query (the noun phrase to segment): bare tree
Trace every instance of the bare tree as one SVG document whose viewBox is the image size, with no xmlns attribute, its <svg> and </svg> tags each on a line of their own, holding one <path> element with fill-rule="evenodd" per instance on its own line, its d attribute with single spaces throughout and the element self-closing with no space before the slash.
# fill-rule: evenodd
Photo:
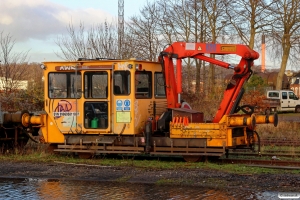
<svg viewBox="0 0 300 200">
<path fill-rule="evenodd" d="M 15 110 L 19 107 L 15 107 L 15 104 L 18 104 L 20 99 L 20 91 L 26 90 L 28 87 L 28 81 L 27 83 L 26 78 L 30 72 L 27 69 L 27 63 L 28 51 L 19 52 L 15 52 L 14 49 L 16 43 L 11 34 L 6 34 L 2 31 L 0 34 L 0 94 L 0 101 L 2 105 L 2 110 Z"/>
<path fill-rule="evenodd" d="M 68 28 L 67 26 L 68 35 L 64 36 L 58 37 L 56 43 L 59 47 L 62 53 L 62 57 L 59 53 L 55 53 L 61 58 L 67 60 L 76 60 L 79 58 L 84 58 L 88 57 L 87 46 L 87 40 L 84 25 L 83 23 L 80 23 L 79 29 L 77 32 L 75 29 L 73 25 L 74 24 L 69 24 Z"/>
<path fill-rule="evenodd" d="M 62 53 L 62 55 L 57 52 L 56 54 L 61 58 L 65 60 L 76 60 L 79 58 L 118 58 L 118 47 L 117 28 L 117 24 L 105 22 L 105 23 L 94 26 L 87 30 L 86 29 L 83 22 L 81 22 L 77 31 L 74 26 L 70 23 L 67 28 L 68 34 L 66 35 L 62 35 L 56 39 L 56 43 L 59 47 Z"/>
<path fill-rule="evenodd" d="M 273 22 L 271 15 L 272 15 L 269 8 L 273 5 L 274 1 L 260 0 L 241 0 L 237 1 L 225 0 L 227 19 L 230 24 L 229 28 L 233 28 L 236 32 L 230 34 L 234 34 L 234 38 L 238 37 L 245 44 L 249 45 L 250 48 L 253 49 L 255 45 L 256 34 L 265 32 L 269 32 L 270 26 Z"/>
<path fill-rule="evenodd" d="M 195 42 L 206 42 L 207 38 L 206 30 L 207 30 L 207 19 L 203 5 L 204 5 L 203 2 L 199 1 L 190 1 L 189 4 L 190 6 L 189 11 L 191 14 L 191 20 L 194 22 L 191 28 L 191 29 L 193 36 Z M 204 62 L 202 62 L 196 59 L 195 61 L 196 69 L 196 74 L 195 78 L 196 82 L 195 89 L 195 95 L 199 97 L 201 93 L 201 69 L 205 66 Z M 203 77 L 202 82 L 203 88 L 205 84 L 203 80 L 205 79 L 205 70 L 203 70 Z M 191 77 L 192 71 L 193 70 L 188 70 L 188 77 Z M 187 86 L 190 88 L 190 85 Z"/>
<path fill-rule="evenodd" d="M 170 0 L 165 1 L 158 1 L 159 11 L 156 17 L 159 24 L 158 29 L 158 33 L 163 37 L 166 44 L 170 44 L 176 41 L 195 42 L 204 42 L 206 39 L 205 31 L 206 27 L 204 12 L 203 7 L 201 1 L 191 0 L 188 1 L 184 0 L 178 0 L 174 1 Z M 185 90 L 190 92 L 190 90 L 192 87 L 192 80 L 196 80 L 196 92 L 199 96 L 200 91 L 201 73 L 202 62 L 190 58 L 186 58 L 188 59 L 183 60 L 187 68 L 186 73 L 187 81 L 182 85 L 186 88 Z"/>
<path fill-rule="evenodd" d="M 274 18 L 275 23 L 273 23 L 273 37 L 277 43 L 281 45 L 281 52 L 280 50 L 281 56 L 281 64 L 279 73 L 277 78 L 276 89 L 282 89 L 282 84 L 283 78 L 290 55 L 291 50 L 295 44 L 299 44 L 299 36 L 298 36 L 300 29 L 300 0 L 276 0 L 273 5 L 272 10 Z"/>
<path fill-rule="evenodd" d="M 202 6 L 207 17 L 208 29 L 208 33 L 211 33 L 208 37 L 211 43 L 217 43 L 217 39 L 219 36 L 221 32 L 225 27 L 226 23 L 221 23 L 224 22 L 224 14 L 223 10 L 225 10 L 225 5 L 223 1 L 221 0 L 203 0 L 202 2 Z M 212 64 L 210 64 L 209 71 L 209 78 L 208 91 L 212 92 L 216 91 L 214 90 L 215 82 L 215 66 Z M 211 54 L 210 57 L 215 58 L 215 55 Z"/>
<path fill-rule="evenodd" d="M 20 82 L 20 80 L 23 80 L 27 75 L 27 69 L 26 71 L 28 52 L 30 51 L 20 52 L 14 52 L 15 41 L 11 35 L 10 34 L 6 34 L 2 31 L 0 34 L 0 62 L 1 60 L 0 67 L 0 81 L 1 93 L 5 95 L 3 96 L 9 97 L 10 93 L 14 91 L 19 89 L 21 87 Z"/>
<path fill-rule="evenodd" d="M 219 35 L 222 29 L 226 24 L 222 23 L 224 6 L 223 1 L 221 0 L 208 1 L 204 0 L 199 1 L 197 0 L 160 0 L 146 6 L 141 12 L 141 16 L 138 21 L 136 17 L 131 19 L 136 23 L 131 24 L 131 29 L 136 31 L 131 33 L 137 41 L 140 41 L 138 46 L 148 44 L 150 40 L 144 40 L 144 38 L 150 39 L 149 34 L 146 32 L 150 31 L 158 36 L 156 40 L 162 44 L 170 44 L 176 41 L 195 42 L 207 42 L 216 43 Z M 183 60 L 184 65 L 186 65 L 187 70 L 185 70 L 187 76 L 186 81 L 183 85 L 186 86 L 186 90 L 189 91 L 192 86 L 192 80 L 196 80 L 196 89 L 195 91 L 199 96 L 201 91 L 200 87 L 201 79 L 201 69 L 204 63 L 193 59 L 188 58 Z M 204 81 L 206 85 L 213 85 L 215 77 L 214 72 L 214 68 L 213 64 L 210 68 L 210 84 L 208 84 Z M 143 52 L 145 56 L 151 46 L 150 44 L 142 48 L 146 48 L 147 52 Z M 151 17 L 151 27 L 148 22 Z"/>
<path fill-rule="evenodd" d="M 141 16 L 135 16 L 131 17 L 129 22 L 127 24 L 126 22 L 127 28 L 125 41 L 126 49 L 131 50 L 131 56 L 136 58 L 141 59 L 152 61 L 156 61 L 159 53 L 162 47 L 159 36 L 157 32 L 158 21 L 156 17 L 158 7 L 156 3 L 150 4 L 152 3 L 148 3 L 141 11 Z"/>
<path fill-rule="evenodd" d="M 91 47 L 91 57 L 94 58 L 98 57 L 99 58 L 114 58 L 121 59 L 119 58 L 118 49 L 118 37 L 117 24 L 113 23 L 104 22 L 103 24 L 100 24 L 95 27 L 92 27 L 88 33 L 88 44 L 90 49 Z"/>
<path fill-rule="evenodd" d="M 196 25 L 193 17 L 198 13 L 194 13 L 192 9 L 193 4 L 191 4 L 191 1 L 179 0 L 174 1 L 170 0 L 164 1 L 163 0 L 158 2 L 160 8 L 157 16 L 156 17 L 160 25 L 159 30 L 160 34 L 164 35 L 165 44 L 171 44 L 176 41 L 192 42 L 192 41 L 196 42 L 195 34 L 193 34 L 193 30 L 197 29 L 198 23 Z M 192 80 L 195 79 L 192 72 L 193 67 L 194 63 L 194 59 L 188 58 L 183 61 L 183 65 L 185 65 L 187 69 L 184 69 L 186 80 L 182 83 L 184 91 L 190 93 L 192 86 Z"/>
<path fill-rule="evenodd" d="M 44 89 L 43 76 L 44 70 L 41 69 L 39 63 L 31 63 L 26 66 L 26 70 L 28 71 L 28 74 L 24 80 L 28 83 L 28 86 L 26 90 L 19 90 L 17 96 L 19 100 L 16 104 L 16 108 L 20 110 L 36 111 L 40 111 L 43 109 L 44 105 Z"/>
</svg>

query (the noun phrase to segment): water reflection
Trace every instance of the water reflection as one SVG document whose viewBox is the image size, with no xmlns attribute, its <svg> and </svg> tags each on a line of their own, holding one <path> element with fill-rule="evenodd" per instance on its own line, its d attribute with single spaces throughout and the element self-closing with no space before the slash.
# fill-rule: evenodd
<svg viewBox="0 0 300 200">
<path fill-rule="evenodd" d="M 157 199 L 180 200 L 187 199 L 185 200 L 194 199 L 243 199 L 277 199 L 278 192 L 268 192 L 246 191 L 242 191 L 238 188 L 231 188 L 230 190 L 212 189 L 197 187 L 164 186 L 151 184 L 146 184 L 106 182 L 86 181 L 55 180 L 45 179 L 0 179 L 0 199 L 70 199 L 74 200 L 85 199 L 104 199 L 102 200 L 110 199 L 139 199 L 148 200 Z"/>
</svg>

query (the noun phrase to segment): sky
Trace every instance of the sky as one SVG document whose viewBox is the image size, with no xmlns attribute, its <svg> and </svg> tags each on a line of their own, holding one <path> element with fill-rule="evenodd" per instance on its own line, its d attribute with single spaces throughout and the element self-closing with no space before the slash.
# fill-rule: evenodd
<svg viewBox="0 0 300 200">
<path fill-rule="evenodd" d="M 86 28 L 107 21 L 113 21 L 117 23 L 118 19 L 118 0 L 0 0 L 0 33 L 11 35 L 15 41 L 15 45 L 13 51 L 17 53 L 22 52 L 29 51 L 28 56 L 28 62 L 58 61 L 62 60 L 55 54 L 61 52 L 55 42 L 58 38 L 67 33 L 67 26 L 71 23 L 77 28 L 79 23 L 83 22 Z M 126 22 L 131 16 L 140 14 L 140 10 L 149 2 L 153 2 L 156 0 L 124 0 L 124 17 Z M 260 59 L 255 63 L 257 64 L 261 63 Z M 268 59 L 266 64 L 268 65 Z M 260 52 L 257 48 L 256 50 Z"/>
<path fill-rule="evenodd" d="M 56 38 L 66 33 L 68 24 L 72 22 L 75 28 L 81 21 L 87 27 L 101 23 L 105 21 L 113 21 L 117 22 L 118 18 L 118 0 L 0 0 L 0 32 L 11 35 L 15 41 L 14 52 L 22 52 L 29 51 L 28 58 L 28 62 L 37 62 L 61 60 L 54 52 L 59 52 L 59 48 L 55 43 Z M 148 3 L 155 0 L 124 0 L 124 14 L 125 22 L 131 16 L 138 15 L 141 8 Z"/>
</svg>

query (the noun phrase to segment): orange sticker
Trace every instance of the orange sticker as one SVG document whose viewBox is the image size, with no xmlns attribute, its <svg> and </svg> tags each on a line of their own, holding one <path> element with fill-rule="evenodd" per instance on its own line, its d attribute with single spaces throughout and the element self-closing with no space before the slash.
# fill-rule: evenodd
<svg viewBox="0 0 300 200">
<path fill-rule="evenodd" d="M 221 45 L 221 51 L 224 52 L 236 52 L 236 45 Z"/>
</svg>

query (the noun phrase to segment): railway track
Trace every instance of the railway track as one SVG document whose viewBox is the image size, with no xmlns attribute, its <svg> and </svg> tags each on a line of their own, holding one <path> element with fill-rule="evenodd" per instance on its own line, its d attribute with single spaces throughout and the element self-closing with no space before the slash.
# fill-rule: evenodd
<svg viewBox="0 0 300 200">
<path fill-rule="evenodd" d="M 256 149 L 255 147 L 256 151 L 251 151 L 248 149 L 237 149 L 229 150 L 229 155 L 234 156 L 262 156 L 271 157 L 275 156 L 280 157 L 299 157 L 300 159 L 300 140 L 290 140 L 278 139 L 271 138 L 267 139 L 262 139 L 260 142 L 260 153 L 257 152 L 257 147 Z"/>
<path fill-rule="evenodd" d="M 248 166 L 266 167 L 270 168 L 285 169 L 293 169 L 300 170 L 300 161 L 295 161 L 295 158 L 300 158 L 300 140 L 288 140 L 273 138 L 267 138 L 269 139 L 264 139 L 260 141 L 261 148 L 261 152 L 255 151 L 251 151 L 248 149 L 239 149 L 229 150 L 228 157 L 220 160 L 221 163 L 244 164 Z M 259 159 L 255 159 L 259 157 Z"/>
<path fill-rule="evenodd" d="M 261 145 L 270 146 L 292 146 L 296 147 L 298 146 L 299 148 L 300 144 L 300 139 L 296 140 L 286 139 L 282 139 L 278 138 L 280 139 L 261 139 L 260 143 Z"/>
<path fill-rule="evenodd" d="M 299 152 L 298 154 L 290 153 L 279 153 L 281 152 L 268 153 L 264 152 L 259 154 L 260 153 L 244 153 L 238 152 L 240 153 L 234 152 L 236 153 L 229 153 L 229 155 L 234 156 L 244 156 L 242 157 L 247 156 L 254 156 L 252 157 L 259 156 L 269 157 L 271 158 L 275 156 L 280 159 L 280 157 L 300 157 L 300 156 Z"/>
<path fill-rule="evenodd" d="M 273 160 L 272 157 L 268 157 L 264 155 L 260 159 L 252 158 L 245 159 L 237 158 L 223 158 L 209 157 L 201 159 L 201 163 L 208 160 L 213 163 L 226 164 L 241 164 L 252 167 L 257 167 L 270 168 L 279 169 L 296 170 L 300 170 L 300 161 L 288 160 Z M 159 160 L 165 161 L 176 162 L 183 162 L 183 158 L 180 156 L 170 156 L 172 157 L 164 156 L 160 156 L 138 155 L 127 155 L 127 153 L 125 159 L 129 159 L 144 160 L 145 158 L 149 159 L 153 159 L 157 160 L 159 157 Z M 109 158 L 120 159 L 124 159 L 124 157 L 120 155 L 110 155 Z M 255 154 L 256 156 L 259 154 Z"/>
<path fill-rule="evenodd" d="M 281 157 L 299 157 L 300 159 L 300 151 L 282 150 L 264 150 L 260 152 L 260 153 L 256 151 L 236 150 L 230 150 L 229 152 L 229 156 L 237 156 L 235 157 L 243 156 L 247 156 L 247 157 L 251 156 L 255 157 L 256 156 L 272 157 L 275 156 L 280 158 Z"/>
<path fill-rule="evenodd" d="M 285 169 L 300 170 L 300 162 L 298 161 L 291 161 L 273 160 L 266 160 L 248 159 L 237 159 L 226 158 L 222 159 L 219 159 L 218 162 L 225 164 L 244 164 L 248 166 L 259 167 L 271 168 L 280 169 Z"/>
</svg>

